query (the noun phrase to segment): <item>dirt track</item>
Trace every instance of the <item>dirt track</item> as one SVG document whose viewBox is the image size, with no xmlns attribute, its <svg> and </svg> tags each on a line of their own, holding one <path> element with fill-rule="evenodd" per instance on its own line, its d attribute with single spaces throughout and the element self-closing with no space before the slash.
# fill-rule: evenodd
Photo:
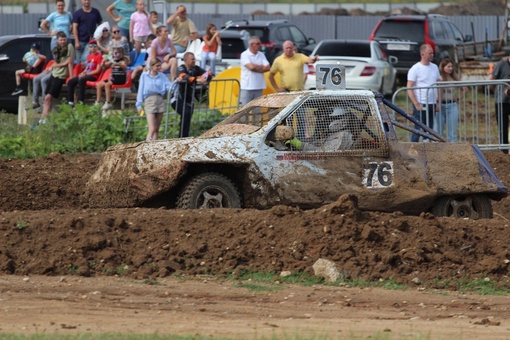
<svg viewBox="0 0 510 340">
<path fill-rule="evenodd" d="M 0 228 L 2 235 L 0 246 L 0 331 L 60 333 L 116 331 L 121 332 L 220 335 L 238 338 L 269 336 L 273 334 L 326 334 L 332 338 L 348 337 L 351 332 L 359 336 L 387 332 L 392 336 L 429 335 L 433 338 L 473 338 L 506 339 L 510 333 L 510 301 L 508 297 L 465 296 L 448 287 L 448 295 L 433 294 L 433 290 L 464 278 L 485 278 L 508 288 L 510 198 L 493 204 L 495 219 L 473 221 L 436 218 L 428 214 L 409 216 L 358 211 L 355 198 L 344 196 L 339 201 L 319 209 L 305 211 L 280 205 L 267 211 L 244 210 L 188 211 L 156 209 L 87 209 L 81 198 L 85 183 L 100 159 L 95 155 L 54 156 L 37 160 L 0 160 Z M 275 273 L 276 282 L 281 271 L 303 271 L 313 274 L 311 266 L 319 257 L 336 261 L 345 277 L 366 280 L 391 279 L 409 286 L 409 291 L 328 287 L 303 287 L 276 284 L 277 290 L 254 292 L 236 285 L 237 281 L 224 281 L 225 275 L 236 275 L 245 269 Z M 485 153 L 503 183 L 510 184 L 510 157 L 499 152 Z"/>
</svg>

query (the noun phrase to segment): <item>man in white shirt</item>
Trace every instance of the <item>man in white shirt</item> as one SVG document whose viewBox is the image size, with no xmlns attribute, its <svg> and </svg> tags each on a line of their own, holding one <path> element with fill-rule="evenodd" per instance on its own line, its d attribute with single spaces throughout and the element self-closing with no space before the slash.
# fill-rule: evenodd
<svg viewBox="0 0 510 340">
<path fill-rule="evenodd" d="M 420 49 L 421 60 L 417 63 L 408 71 L 407 92 L 409 97 L 413 104 L 413 116 L 419 121 L 433 129 L 434 114 L 437 101 L 437 93 L 436 89 L 430 87 L 435 83 L 440 80 L 440 74 L 437 65 L 432 62 L 434 58 L 434 52 L 432 47 L 428 44 L 423 44 Z M 420 136 L 414 133 L 411 135 L 411 142 L 418 142 Z M 415 124 L 415 129 L 420 130 L 420 127 Z"/>
<path fill-rule="evenodd" d="M 270 71 L 270 65 L 265 56 L 260 50 L 261 46 L 260 38 L 256 36 L 252 36 L 249 41 L 250 45 L 248 49 L 241 54 L 240 62 L 241 60 L 240 103 L 242 107 L 252 100 L 261 96 L 263 91 L 266 87 L 264 73 Z"/>
</svg>

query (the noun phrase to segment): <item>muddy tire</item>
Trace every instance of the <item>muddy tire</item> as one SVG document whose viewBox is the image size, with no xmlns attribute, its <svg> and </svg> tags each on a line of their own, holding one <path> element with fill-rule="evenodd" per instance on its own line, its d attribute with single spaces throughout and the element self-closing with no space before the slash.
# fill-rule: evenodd
<svg viewBox="0 0 510 340">
<path fill-rule="evenodd" d="M 180 209 L 200 209 L 223 208 L 241 208 L 241 199 L 239 191 L 233 182 L 223 175 L 216 173 L 204 173 L 193 178 L 185 185 L 178 197 L 176 206 Z"/>
<path fill-rule="evenodd" d="M 444 217 L 467 218 L 471 219 L 492 218 L 493 214 L 491 203 L 489 199 L 484 195 L 473 195 L 469 196 L 447 196 L 439 198 L 434 205 L 431 213 L 438 217 Z"/>
</svg>

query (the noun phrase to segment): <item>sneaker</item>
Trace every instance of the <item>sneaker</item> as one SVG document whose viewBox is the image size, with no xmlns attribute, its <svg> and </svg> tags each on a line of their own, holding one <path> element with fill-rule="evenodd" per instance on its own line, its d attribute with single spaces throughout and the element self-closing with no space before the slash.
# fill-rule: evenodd
<svg viewBox="0 0 510 340">
<path fill-rule="evenodd" d="M 73 109 L 75 107 L 75 103 L 70 101 L 69 100 L 68 105 L 71 106 Z"/>
<path fill-rule="evenodd" d="M 102 110 L 108 110 L 112 108 L 112 104 L 107 102 L 104 102 L 106 103 L 102 106 Z"/>
<path fill-rule="evenodd" d="M 19 87 L 16 87 L 12 94 L 11 95 L 13 96 L 18 95 L 22 93 L 23 93 L 23 89 Z"/>
<path fill-rule="evenodd" d="M 40 118 L 42 119 L 39 119 L 38 125 L 45 124 L 46 124 L 46 119 L 44 118 Z"/>
<path fill-rule="evenodd" d="M 94 106 L 99 106 L 102 104 L 100 103 L 101 102 L 95 101 L 93 105 Z"/>
<path fill-rule="evenodd" d="M 41 107 L 39 103 L 34 102 L 33 104 L 32 102 L 32 109 L 37 109 Z"/>
</svg>

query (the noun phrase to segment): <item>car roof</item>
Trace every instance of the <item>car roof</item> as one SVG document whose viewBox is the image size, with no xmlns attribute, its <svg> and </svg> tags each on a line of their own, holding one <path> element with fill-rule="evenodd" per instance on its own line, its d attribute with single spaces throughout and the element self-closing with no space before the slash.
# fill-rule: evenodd
<svg viewBox="0 0 510 340">
<path fill-rule="evenodd" d="M 393 14 L 383 18 L 383 21 L 400 20 L 410 20 L 408 21 L 414 20 L 419 21 L 423 21 L 427 19 L 438 19 L 447 20 L 447 17 L 443 15 L 437 14 L 417 15 L 409 15 Z"/>
<path fill-rule="evenodd" d="M 0 46 L 12 40 L 19 39 L 24 39 L 33 38 L 42 39 L 47 38 L 48 40 L 52 38 L 47 35 L 48 34 L 28 34 L 24 35 L 10 35 L 0 36 Z"/>
<path fill-rule="evenodd" d="M 289 20 L 283 19 L 280 19 L 276 20 L 251 20 L 253 21 L 245 20 L 233 20 L 232 23 L 233 23 L 230 27 L 230 28 L 241 27 L 264 27 L 272 25 L 281 24 L 290 24 Z"/>
</svg>

